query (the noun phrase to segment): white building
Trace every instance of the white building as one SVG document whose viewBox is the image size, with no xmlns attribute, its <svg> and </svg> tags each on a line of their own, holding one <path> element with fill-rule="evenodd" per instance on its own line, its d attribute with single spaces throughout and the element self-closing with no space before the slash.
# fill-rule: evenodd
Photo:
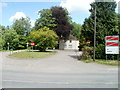
<svg viewBox="0 0 120 90">
<path fill-rule="evenodd" d="M 79 43 L 79 39 L 78 41 L 75 37 L 71 36 L 70 36 L 69 40 L 66 41 L 62 40 L 59 42 L 59 49 L 62 50 L 76 50 L 77 49 L 78 51 L 79 47 L 78 49 Z"/>
</svg>

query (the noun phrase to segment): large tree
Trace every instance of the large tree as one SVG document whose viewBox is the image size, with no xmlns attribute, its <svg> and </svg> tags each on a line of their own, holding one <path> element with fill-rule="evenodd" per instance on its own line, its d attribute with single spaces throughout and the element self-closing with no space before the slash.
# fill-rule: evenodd
<svg viewBox="0 0 120 90">
<path fill-rule="evenodd" d="M 18 19 L 13 22 L 12 28 L 15 30 L 16 30 L 17 34 L 22 35 L 28 35 L 29 32 L 31 27 L 31 23 L 29 18 L 25 18 L 21 17 L 23 18 Z"/>
<path fill-rule="evenodd" d="M 19 44 L 18 48 L 21 49 L 22 49 L 26 48 L 26 44 L 28 41 L 27 37 L 31 29 L 31 25 L 30 18 L 26 17 L 28 18 L 23 18 L 23 17 L 19 19 L 14 21 L 12 27 L 17 33 L 19 36 Z"/>
<path fill-rule="evenodd" d="M 55 22 L 55 18 L 53 17 L 51 9 L 42 9 L 44 10 L 40 10 L 38 13 L 40 16 L 41 17 L 36 20 L 34 29 L 37 30 L 46 26 L 47 27 L 48 27 L 53 30 L 54 29 L 56 25 Z"/>
<path fill-rule="evenodd" d="M 68 38 L 70 34 L 71 29 L 72 31 L 72 26 L 69 21 L 71 21 L 68 19 L 70 19 L 68 15 L 69 15 L 67 10 L 61 7 L 56 6 L 51 8 L 52 12 L 52 16 L 53 15 L 55 19 L 55 23 L 57 24 L 55 30 L 60 39 L 68 39 Z"/>
<path fill-rule="evenodd" d="M 19 41 L 19 36 L 15 30 L 11 28 L 7 28 L 9 29 L 6 29 L 3 37 L 5 41 L 5 45 L 7 49 L 8 44 L 7 44 L 8 42 L 11 50 L 11 48 L 14 49 L 18 49 Z"/>
<path fill-rule="evenodd" d="M 98 44 L 104 44 L 105 42 L 105 36 L 108 35 L 118 35 L 118 30 L 116 24 L 117 26 L 117 14 L 115 13 L 116 3 L 117 2 L 95 2 L 89 5 L 91 5 L 90 13 L 91 13 L 89 18 L 85 19 L 85 21 L 83 25 L 82 31 L 82 35 L 87 39 L 85 40 L 91 40 L 93 43 L 94 29 L 94 25 L 95 11 L 95 7 L 96 9 L 96 19 L 97 17 L 96 22 L 96 39 Z"/>
<path fill-rule="evenodd" d="M 116 7 L 116 2 L 92 2 L 94 3 L 90 4 L 91 6 L 90 13 L 91 13 L 89 17 L 90 18 L 86 18 L 84 23 L 82 27 L 82 35 L 80 35 L 84 37 L 86 41 L 88 40 L 92 41 L 91 44 L 92 47 L 94 43 L 94 28 L 95 22 L 94 24 L 95 14 L 95 7 L 96 9 L 96 48 L 97 46 L 96 51 L 96 58 L 105 58 L 105 36 L 118 35 L 119 35 L 118 24 L 117 26 L 118 20 L 117 15 L 115 11 Z"/>
</svg>

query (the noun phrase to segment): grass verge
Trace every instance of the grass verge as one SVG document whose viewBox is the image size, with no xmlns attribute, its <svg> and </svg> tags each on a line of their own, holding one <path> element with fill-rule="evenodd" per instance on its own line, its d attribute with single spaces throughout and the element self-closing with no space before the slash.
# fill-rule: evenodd
<svg viewBox="0 0 120 90">
<path fill-rule="evenodd" d="M 22 52 L 14 53 L 8 56 L 9 57 L 13 58 L 26 59 L 30 59 L 39 58 L 43 58 L 54 54 L 58 52 L 54 51 L 49 51 L 43 52 L 33 51 L 35 52 L 29 51 L 24 51 L 26 52 Z"/>
<path fill-rule="evenodd" d="M 89 60 L 80 60 L 83 61 L 85 63 L 89 63 L 93 62 L 100 64 L 110 65 L 115 66 L 120 66 L 120 61 L 114 60 L 107 60 L 97 59 L 94 61 L 91 59 Z"/>
</svg>

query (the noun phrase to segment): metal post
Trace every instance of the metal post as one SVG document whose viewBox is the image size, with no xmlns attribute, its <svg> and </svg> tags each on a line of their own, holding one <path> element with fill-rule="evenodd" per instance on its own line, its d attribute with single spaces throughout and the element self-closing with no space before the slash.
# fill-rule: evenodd
<svg viewBox="0 0 120 90">
<path fill-rule="evenodd" d="M 7 43 L 8 45 L 8 51 L 9 49 L 9 42 Z"/>
<path fill-rule="evenodd" d="M 26 46 L 27 46 L 27 50 L 28 52 L 28 47 L 29 43 L 27 41 Z"/>
<path fill-rule="evenodd" d="M 95 12 L 94 25 L 94 50 L 93 61 L 95 61 L 95 55 L 96 43 L 96 4 L 95 7 Z"/>
<path fill-rule="evenodd" d="M 33 45 L 32 47 L 32 53 L 33 51 Z"/>
<path fill-rule="evenodd" d="M 107 60 L 107 53 L 106 55 L 106 62 Z"/>
</svg>

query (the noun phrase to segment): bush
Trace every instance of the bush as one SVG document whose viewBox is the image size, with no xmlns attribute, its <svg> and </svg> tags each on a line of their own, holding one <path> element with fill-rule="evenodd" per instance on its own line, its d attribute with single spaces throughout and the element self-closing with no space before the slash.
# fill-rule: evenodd
<svg viewBox="0 0 120 90">
<path fill-rule="evenodd" d="M 83 53 L 80 59 L 87 60 L 92 58 L 93 54 L 93 48 L 92 47 L 84 46 L 86 47 L 82 48 L 82 51 Z"/>
<path fill-rule="evenodd" d="M 50 28 L 45 27 L 43 28 L 42 28 L 36 31 L 32 31 L 30 34 L 29 39 L 32 40 L 30 41 L 35 43 L 35 47 L 41 51 L 45 51 L 47 47 L 48 48 L 54 48 L 58 43 L 57 38 L 58 40 L 58 37 L 54 31 L 49 29 Z"/>
<path fill-rule="evenodd" d="M 106 58 L 105 49 L 105 45 L 103 44 L 99 44 L 98 46 L 97 44 L 96 53 L 96 59 L 101 59 L 105 60 Z M 115 60 L 119 59 L 117 54 L 113 55 L 115 54 L 107 54 L 107 60 Z"/>
<path fill-rule="evenodd" d="M 81 38 L 80 43 L 78 47 L 80 52 L 81 50 L 82 52 L 82 48 L 85 46 L 87 46 L 86 41 L 84 37 L 82 37 L 82 40 Z"/>
<path fill-rule="evenodd" d="M 96 49 L 96 59 L 105 59 L 105 45 L 101 44 L 99 44 Z"/>
</svg>

